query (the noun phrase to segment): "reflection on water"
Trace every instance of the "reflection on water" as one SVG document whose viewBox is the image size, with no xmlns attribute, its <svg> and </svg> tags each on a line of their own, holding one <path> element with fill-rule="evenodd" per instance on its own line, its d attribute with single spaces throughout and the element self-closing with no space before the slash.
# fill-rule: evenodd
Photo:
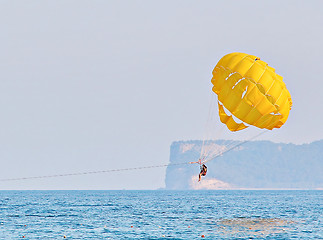
<svg viewBox="0 0 323 240">
<path fill-rule="evenodd" d="M 265 219 L 263 218 L 237 218 L 233 219 L 222 219 L 217 222 L 217 226 L 219 234 L 228 235 L 245 235 L 257 237 L 261 237 L 270 235 L 275 234 L 283 233 L 287 232 L 291 230 L 291 228 L 295 226 L 296 222 L 290 220 L 286 220 L 274 218 Z"/>
</svg>

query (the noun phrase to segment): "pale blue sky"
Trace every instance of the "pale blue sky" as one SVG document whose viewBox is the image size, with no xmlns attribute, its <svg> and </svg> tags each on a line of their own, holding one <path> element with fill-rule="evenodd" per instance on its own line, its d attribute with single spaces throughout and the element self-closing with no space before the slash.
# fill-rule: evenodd
<svg viewBox="0 0 323 240">
<path fill-rule="evenodd" d="M 127 1 L 0 1 L 0 52 L 0 94 L 1 124 L 0 139 L 1 178 L 9 178 L 166 164 L 169 160 L 169 146 L 175 140 L 202 139 L 211 95 L 211 73 L 218 60 L 225 54 L 237 51 L 256 55 L 273 66 L 278 74 L 282 75 L 292 97 L 294 106 L 284 127 L 260 137 L 277 142 L 308 143 L 322 138 L 322 82 L 323 28 L 323 1 Z M 155 189 L 164 186 L 165 169 L 138 171 L 16 182 L 0 182 L 0 189 Z"/>
</svg>

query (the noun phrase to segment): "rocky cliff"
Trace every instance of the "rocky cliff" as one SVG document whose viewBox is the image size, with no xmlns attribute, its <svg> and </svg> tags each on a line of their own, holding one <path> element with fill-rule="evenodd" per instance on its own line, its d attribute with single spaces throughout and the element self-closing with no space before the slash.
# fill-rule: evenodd
<svg viewBox="0 0 323 240">
<path fill-rule="evenodd" d="M 255 141 L 246 143 L 222 155 L 207 163 L 208 171 L 207 176 L 203 178 L 201 182 L 198 182 L 199 164 L 169 165 L 166 171 L 166 189 L 323 189 L 323 139 L 309 144 L 298 145 L 292 144 L 275 143 L 268 141 Z M 195 161 L 199 158 L 202 146 L 202 141 L 178 141 L 172 143 L 170 150 L 170 164 Z M 220 140 L 209 143 L 211 148 L 225 149 L 229 149 L 228 145 L 239 144 L 238 142 Z"/>
</svg>

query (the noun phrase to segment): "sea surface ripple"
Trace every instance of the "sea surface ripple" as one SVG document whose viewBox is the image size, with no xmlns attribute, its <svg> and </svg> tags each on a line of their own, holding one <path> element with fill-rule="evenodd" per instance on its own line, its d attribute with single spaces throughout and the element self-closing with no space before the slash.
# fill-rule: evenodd
<svg viewBox="0 0 323 240">
<path fill-rule="evenodd" d="M 322 219 L 323 213 L 322 209 L 323 191 L 237 191 L 159 191 L 0 191 L 0 239 L 142 239 L 323 239 Z"/>
</svg>

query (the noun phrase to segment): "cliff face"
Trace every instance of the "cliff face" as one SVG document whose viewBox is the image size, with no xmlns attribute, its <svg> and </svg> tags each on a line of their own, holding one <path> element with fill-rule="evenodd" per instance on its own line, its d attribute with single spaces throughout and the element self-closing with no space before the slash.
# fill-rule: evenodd
<svg viewBox="0 0 323 240">
<path fill-rule="evenodd" d="M 323 139 L 309 144 L 298 145 L 290 144 L 275 143 L 267 141 L 257 141 L 245 143 L 237 148 L 222 155 L 207 163 L 208 171 L 207 176 L 203 178 L 201 182 L 197 182 L 198 178 L 199 168 L 199 164 L 193 164 L 169 166 L 166 171 L 166 189 L 234 189 L 257 188 L 282 189 L 292 189 L 296 188 L 305 189 L 323 189 Z M 172 143 L 170 150 L 170 164 L 177 163 L 196 161 L 198 160 L 202 146 L 202 141 L 180 141 Z M 213 148 L 225 148 L 231 142 L 220 140 L 211 143 Z M 232 142 L 238 144 L 239 142 Z"/>
</svg>

